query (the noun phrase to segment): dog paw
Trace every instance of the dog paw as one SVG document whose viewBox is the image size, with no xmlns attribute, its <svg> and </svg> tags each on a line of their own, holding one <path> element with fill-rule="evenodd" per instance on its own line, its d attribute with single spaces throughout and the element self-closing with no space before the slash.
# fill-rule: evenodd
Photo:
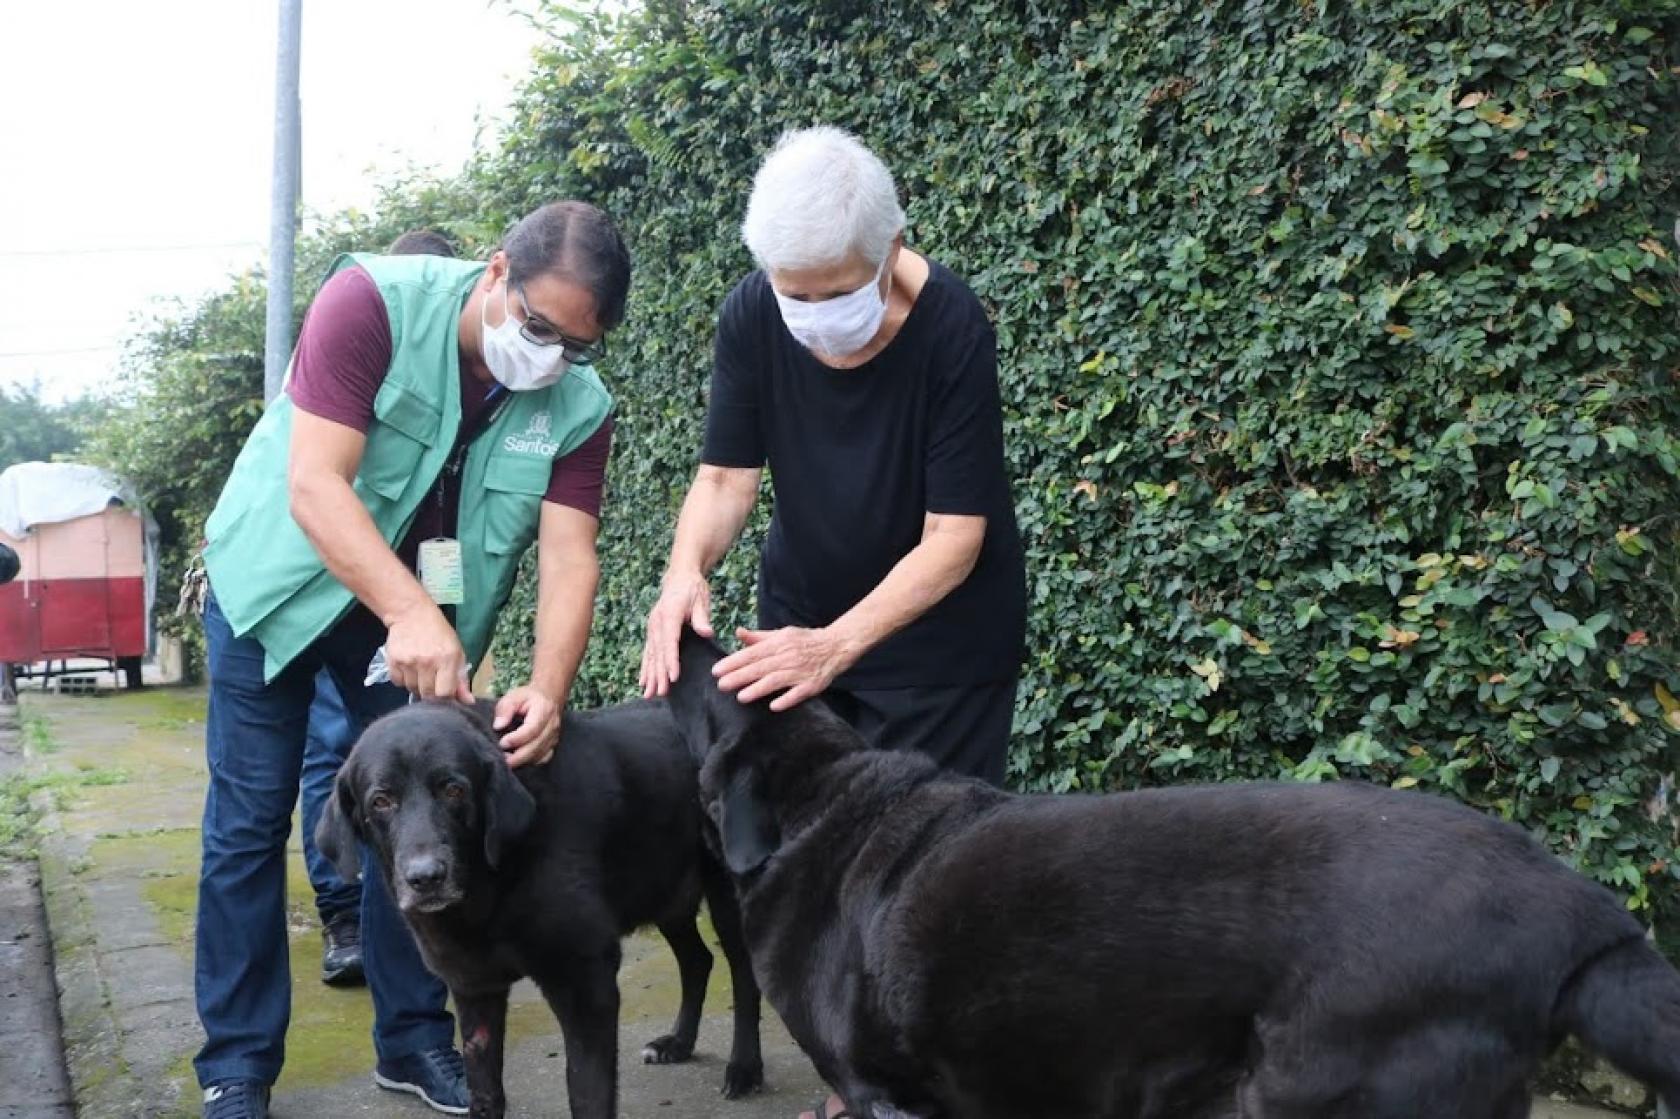
<svg viewBox="0 0 1680 1119">
<path fill-rule="evenodd" d="M 722 1092 L 725 1099 L 738 1099 L 762 1090 L 764 1086 L 763 1065 L 761 1059 L 751 1061 L 732 1061 L 727 1065 Z"/>
<path fill-rule="evenodd" d="M 663 1035 L 645 1044 L 642 1050 L 643 1061 L 647 1064 L 668 1064 L 681 1063 L 689 1060 L 693 1052 L 693 1042 L 683 1040 L 673 1035 Z"/>
</svg>

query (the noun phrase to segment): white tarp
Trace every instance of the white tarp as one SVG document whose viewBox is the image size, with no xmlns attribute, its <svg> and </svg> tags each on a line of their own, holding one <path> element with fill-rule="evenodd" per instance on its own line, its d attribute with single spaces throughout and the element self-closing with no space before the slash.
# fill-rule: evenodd
<svg viewBox="0 0 1680 1119">
<path fill-rule="evenodd" d="M 63 522 L 102 512 L 113 500 L 123 501 L 120 488 L 110 475 L 96 467 L 79 464 L 28 462 L 15 465 L 0 473 L 0 530 L 15 538 L 23 538 L 35 525 Z"/>
<path fill-rule="evenodd" d="M 142 515 L 144 529 L 145 591 L 148 652 L 155 649 L 155 634 L 152 622 L 156 593 L 158 553 L 158 528 L 150 516 L 116 479 L 100 468 L 83 464 L 27 462 L 0 471 L 0 530 L 14 538 L 23 538 L 37 525 L 59 523 L 102 513 L 113 501 L 135 509 Z"/>
</svg>

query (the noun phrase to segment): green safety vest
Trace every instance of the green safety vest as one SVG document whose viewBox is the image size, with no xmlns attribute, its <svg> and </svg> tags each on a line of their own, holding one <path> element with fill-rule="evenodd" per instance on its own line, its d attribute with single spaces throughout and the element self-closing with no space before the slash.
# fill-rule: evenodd
<svg viewBox="0 0 1680 1119">
<path fill-rule="evenodd" d="M 392 346 L 391 367 L 374 401 L 374 414 L 353 487 L 384 538 L 395 549 L 451 456 L 461 422 L 458 316 L 485 264 L 437 257 L 349 254 L 337 258 L 328 275 L 357 264 L 372 276 L 388 312 Z M 265 674 L 270 681 L 350 610 L 354 595 L 333 576 L 290 513 L 288 470 L 293 404 L 284 392 L 273 401 L 247 440 L 206 526 L 205 564 L 212 590 L 235 635 L 255 637 L 266 651 Z M 612 406 L 611 398 L 592 368 L 576 367 L 547 389 L 507 394 L 505 406 L 471 442 L 463 468 L 457 536 L 461 544 L 466 599 L 456 610 L 456 627 L 470 665 L 477 666 L 487 648 L 496 617 L 511 591 L 520 561 L 536 534 L 554 460 L 572 451 L 594 433 Z"/>
</svg>

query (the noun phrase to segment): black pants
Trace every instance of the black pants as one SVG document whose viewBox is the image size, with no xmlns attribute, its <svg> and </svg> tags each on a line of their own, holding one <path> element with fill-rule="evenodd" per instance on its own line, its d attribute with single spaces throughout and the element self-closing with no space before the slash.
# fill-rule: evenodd
<svg viewBox="0 0 1680 1119">
<path fill-rule="evenodd" d="M 892 689 L 849 689 L 833 686 L 824 693 L 824 701 L 876 748 L 895 750 L 916 749 L 929 756 L 944 769 L 960 775 L 978 777 L 1000 787 L 1004 779 L 1018 677 L 1003 682 L 953 687 L 915 687 Z"/>
</svg>

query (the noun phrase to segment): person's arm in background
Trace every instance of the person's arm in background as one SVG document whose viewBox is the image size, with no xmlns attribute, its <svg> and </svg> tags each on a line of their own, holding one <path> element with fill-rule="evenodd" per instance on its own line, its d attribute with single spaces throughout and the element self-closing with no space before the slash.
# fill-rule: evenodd
<svg viewBox="0 0 1680 1119">
<path fill-rule="evenodd" d="M 685 499 L 679 516 L 672 552 L 662 581 L 660 596 L 649 616 L 639 681 L 645 697 L 664 696 L 680 673 L 679 643 L 685 622 L 703 636 L 711 637 L 709 575 L 738 538 L 756 502 L 762 469 L 758 467 L 701 466 Z"/>
</svg>

